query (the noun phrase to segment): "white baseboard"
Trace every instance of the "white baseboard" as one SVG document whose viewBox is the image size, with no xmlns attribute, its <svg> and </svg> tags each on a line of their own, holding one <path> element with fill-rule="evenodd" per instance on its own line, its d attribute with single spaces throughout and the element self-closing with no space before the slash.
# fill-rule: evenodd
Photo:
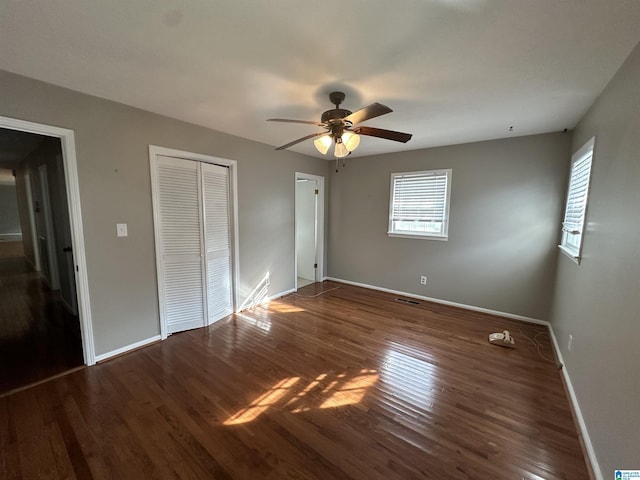
<svg viewBox="0 0 640 480">
<path fill-rule="evenodd" d="M 473 311 L 500 316 L 511 319 L 548 326 L 549 322 L 547 321 L 519 315 L 474 306 L 455 302 L 448 301 L 400 291 L 357 282 L 350 281 L 333 277 L 326 277 L 327 280 L 338 282 L 384 292 L 422 300 L 440 304 L 462 308 Z"/>
<path fill-rule="evenodd" d="M 268 301 L 271 301 L 282 297 L 290 294 L 296 292 L 296 290 L 297 289 L 293 288 L 282 292 L 268 297 Z"/>
<path fill-rule="evenodd" d="M 8 233 L 6 234 L 0 234 L 0 242 L 5 242 L 22 241 L 23 238 L 21 233 Z"/>
<path fill-rule="evenodd" d="M 128 345 L 106 353 L 95 356 L 95 362 L 100 362 L 131 351 L 162 340 L 160 335 L 156 335 L 156 336 Z"/>
<path fill-rule="evenodd" d="M 261 301 L 255 304 L 252 303 L 247 305 L 243 305 L 236 313 L 239 313 L 246 310 L 254 307 L 258 305 L 263 305 L 267 304 L 272 301 L 282 297 L 289 294 L 293 293 L 297 290 L 294 288 L 285 291 L 268 296 L 264 297 Z"/>
<path fill-rule="evenodd" d="M 578 422 L 578 425 L 592 470 L 595 476 L 596 480 L 604 480 L 595 452 L 578 401 L 577 397 L 568 372 L 552 326 L 550 325 L 549 331 L 553 346 L 556 352 L 557 358 L 563 367 L 561 370 L 569 395 L 576 418 Z"/>
</svg>

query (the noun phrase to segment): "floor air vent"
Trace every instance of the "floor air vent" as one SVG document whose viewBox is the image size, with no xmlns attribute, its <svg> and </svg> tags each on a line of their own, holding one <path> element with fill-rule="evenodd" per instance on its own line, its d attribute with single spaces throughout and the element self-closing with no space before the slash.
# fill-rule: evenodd
<svg viewBox="0 0 640 480">
<path fill-rule="evenodd" d="M 408 304 L 415 305 L 420 305 L 420 302 L 415 300 L 403 298 L 396 298 L 395 301 Z"/>
</svg>

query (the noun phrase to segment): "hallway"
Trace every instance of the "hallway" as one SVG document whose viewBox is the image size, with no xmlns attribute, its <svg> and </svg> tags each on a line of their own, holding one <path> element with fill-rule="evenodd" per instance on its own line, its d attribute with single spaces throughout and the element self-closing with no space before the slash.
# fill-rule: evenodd
<svg viewBox="0 0 640 480">
<path fill-rule="evenodd" d="M 61 302 L 59 291 L 51 291 L 44 283 L 37 272 L 33 272 L 23 256 L 8 255 L 0 255 L 0 396 L 12 390 L 53 376 L 84 364 L 79 323 L 78 317 L 68 312 Z M 0 249 L 6 250 L 9 246 L 0 244 Z"/>
</svg>

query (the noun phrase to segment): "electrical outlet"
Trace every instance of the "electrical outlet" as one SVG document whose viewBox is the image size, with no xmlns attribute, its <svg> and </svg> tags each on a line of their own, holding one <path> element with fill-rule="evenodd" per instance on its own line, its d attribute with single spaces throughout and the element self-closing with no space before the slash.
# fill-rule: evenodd
<svg viewBox="0 0 640 480">
<path fill-rule="evenodd" d="M 420 284 L 422 285 L 426 285 L 427 283 L 427 276 L 421 276 L 420 279 Z"/>
<path fill-rule="evenodd" d="M 571 334 L 569 334 L 568 347 L 568 351 L 572 351 L 573 341 L 573 335 Z"/>
</svg>

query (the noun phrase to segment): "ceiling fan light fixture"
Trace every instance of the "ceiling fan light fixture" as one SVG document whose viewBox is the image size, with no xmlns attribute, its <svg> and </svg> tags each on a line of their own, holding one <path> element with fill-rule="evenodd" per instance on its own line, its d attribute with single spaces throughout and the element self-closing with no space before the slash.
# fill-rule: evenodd
<svg viewBox="0 0 640 480">
<path fill-rule="evenodd" d="M 319 137 L 314 141 L 314 145 L 317 150 L 322 154 L 325 155 L 330 147 L 332 143 L 332 139 L 330 135 L 327 134 Z"/>
<path fill-rule="evenodd" d="M 354 151 L 358 146 L 360 142 L 360 136 L 353 132 L 349 131 L 345 131 L 342 135 L 341 139 L 347 150 L 350 152 Z"/>
<path fill-rule="evenodd" d="M 337 158 L 344 158 L 350 153 L 340 137 L 336 137 L 336 143 L 334 152 L 334 156 Z"/>
</svg>

